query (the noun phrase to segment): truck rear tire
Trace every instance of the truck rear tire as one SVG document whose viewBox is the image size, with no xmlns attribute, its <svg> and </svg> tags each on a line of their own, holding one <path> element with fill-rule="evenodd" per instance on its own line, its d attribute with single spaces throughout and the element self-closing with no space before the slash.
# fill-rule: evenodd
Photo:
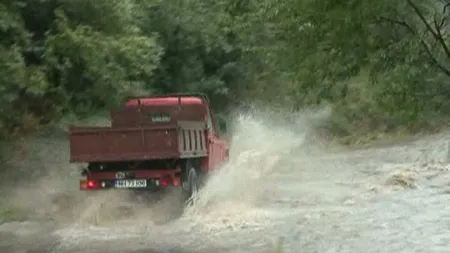
<svg viewBox="0 0 450 253">
<path fill-rule="evenodd" d="M 196 198 L 199 190 L 199 178 L 198 171 L 194 165 L 194 163 L 188 162 L 186 164 L 186 168 L 187 170 L 185 175 L 185 179 L 187 179 L 183 182 L 182 191 L 182 201 L 185 206 L 188 206 L 194 204 Z"/>
</svg>

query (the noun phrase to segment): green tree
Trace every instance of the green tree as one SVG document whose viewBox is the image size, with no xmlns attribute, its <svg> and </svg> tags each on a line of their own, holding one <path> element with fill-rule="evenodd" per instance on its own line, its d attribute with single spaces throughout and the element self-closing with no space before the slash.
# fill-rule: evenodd
<svg viewBox="0 0 450 253">
<path fill-rule="evenodd" d="M 1 128 L 5 134 L 16 128 L 22 128 L 30 122 L 31 126 L 50 123 L 69 113 L 84 113 L 111 105 L 128 95 L 142 92 L 158 66 L 162 50 L 152 35 L 145 35 L 139 30 L 137 18 L 134 14 L 136 7 L 134 1 L 123 0 L 103 1 L 88 1 L 80 0 L 70 1 L 62 0 L 16 1 L 10 0 L 0 6 L 2 17 L 0 24 L 0 45 L 2 80 L 2 94 L 0 99 L 7 105 L 2 110 Z"/>
</svg>

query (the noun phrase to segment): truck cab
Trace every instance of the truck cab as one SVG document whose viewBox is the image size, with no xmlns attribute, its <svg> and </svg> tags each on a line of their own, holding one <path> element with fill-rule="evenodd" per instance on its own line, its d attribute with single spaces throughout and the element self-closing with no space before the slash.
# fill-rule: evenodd
<svg viewBox="0 0 450 253">
<path fill-rule="evenodd" d="M 216 121 L 207 98 L 201 95 L 179 94 L 169 94 L 171 95 L 138 97 L 128 99 L 121 107 L 111 110 L 111 125 L 106 127 L 80 126 L 70 126 L 70 162 L 75 163 L 84 163 L 88 165 L 82 170 L 81 190 L 120 189 L 147 190 L 155 190 L 170 186 L 180 187 L 183 191 L 185 200 L 190 199 L 197 191 L 202 182 L 210 172 L 219 168 L 222 163 L 228 159 L 228 144 L 218 136 Z"/>
</svg>

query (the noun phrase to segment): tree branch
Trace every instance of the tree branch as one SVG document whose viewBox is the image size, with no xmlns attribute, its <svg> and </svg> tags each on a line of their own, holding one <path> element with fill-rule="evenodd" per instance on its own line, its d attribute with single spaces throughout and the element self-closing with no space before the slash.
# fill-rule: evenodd
<svg viewBox="0 0 450 253">
<path fill-rule="evenodd" d="M 405 28 L 411 33 L 415 35 L 417 34 L 415 30 L 409 24 L 402 20 L 397 20 L 392 18 L 381 16 L 379 16 L 377 21 L 382 22 L 384 21 L 387 22 L 395 24 L 401 26 Z"/>
<path fill-rule="evenodd" d="M 447 10 L 448 7 L 449 9 L 450 5 L 450 1 L 443 1 L 445 2 L 444 5 L 443 10 L 443 14 L 445 14 Z"/>
<path fill-rule="evenodd" d="M 420 44 L 421 44 L 425 51 L 428 56 L 430 63 L 434 65 L 438 68 L 444 73 L 448 76 L 450 77 L 450 69 L 446 68 L 443 64 L 441 64 L 433 54 L 430 48 L 426 42 L 417 32 L 413 27 L 403 20 L 398 20 L 387 17 L 382 16 L 378 16 L 378 21 L 384 21 L 392 23 L 401 26 L 405 28 L 414 36 L 418 38 Z"/>
<path fill-rule="evenodd" d="M 426 19 L 424 15 L 417 5 L 413 3 L 413 1 L 412 0 L 408 0 L 408 4 L 412 7 L 414 11 L 425 26 L 427 31 L 431 33 L 434 38 L 438 41 L 444 51 L 445 54 L 450 61 L 450 50 L 443 37 L 440 29 L 441 29 L 444 24 L 444 19 L 440 22 L 438 22 L 436 17 L 435 15 L 434 22 L 434 30 L 431 25 Z M 432 56 L 432 60 L 440 69 L 446 73 L 446 75 L 450 76 L 450 70 L 445 67 L 437 61 L 436 57 L 432 54 L 431 50 L 426 43 L 422 38 L 420 38 L 421 42 L 422 45 L 426 46 L 425 48 L 428 54 Z"/>
<path fill-rule="evenodd" d="M 443 18 L 439 23 L 436 17 L 435 15 L 434 20 L 434 26 L 436 30 L 437 38 L 438 41 L 441 45 L 448 59 L 450 60 L 450 50 L 446 42 L 443 37 L 442 31 L 441 30 L 445 23 L 445 18 Z"/>
<path fill-rule="evenodd" d="M 438 22 L 438 17 L 437 13 L 435 13 L 433 21 L 434 21 L 434 25 L 437 31 L 438 32 L 442 31 L 441 30 L 444 26 L 446 21 L 446 17 L 444 17 L 439 21 Z"/>
<path fill-rule="evenodd" d="M 412 0 L 408 0 L 409 5 L 413 8 L 414 12 L 418 15 L 419 18 L 425 26 L 427 30 L 431 33 L 436 40 L 438 40 L 438 35 L 431 26 L 426 19 L 424 15 L 416 4 L 414 4 Z"/>
</svg>

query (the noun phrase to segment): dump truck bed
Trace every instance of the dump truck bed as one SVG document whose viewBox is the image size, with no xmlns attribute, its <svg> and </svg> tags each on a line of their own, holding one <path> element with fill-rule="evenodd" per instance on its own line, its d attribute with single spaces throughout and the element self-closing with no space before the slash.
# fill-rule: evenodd
<svg viewBox="0 0 450 253">
<path fill-rule="evenodd" d="M 71 162 L 96 162 L 119 161 L 130 161 L 179 158 L 185 158 L 202 157 L 207 156 L 206 125 L 204 121 L 179 121 L 174 124 L 167 124 L 159 126 L 140 127 L 134 128 L 110 127 L 88 127 L 74 126 L 70 127 L 70 158 Z"/>
</svg>

